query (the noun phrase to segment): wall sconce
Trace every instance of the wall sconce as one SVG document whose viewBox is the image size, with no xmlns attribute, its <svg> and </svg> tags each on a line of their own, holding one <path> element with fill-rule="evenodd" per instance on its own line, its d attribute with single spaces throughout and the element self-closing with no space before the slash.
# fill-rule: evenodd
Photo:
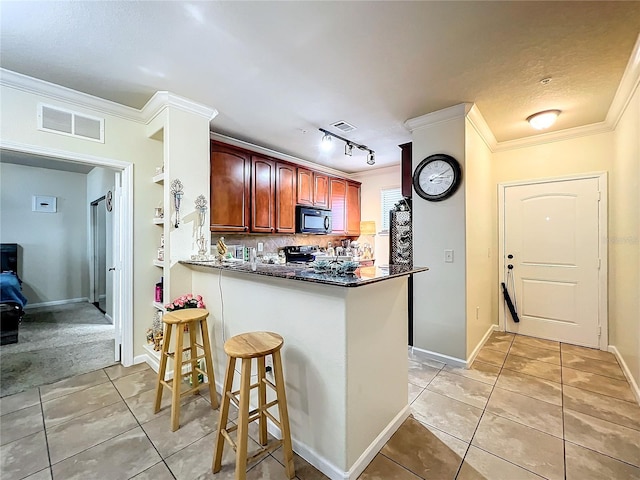
<svg viewBox="0 0 640 480">
<path fill-rule="evenodd" d="M 195 203 L 196 210 L 197 210 L 199 215 L 198 228 L 196 243 L 198 246 L 198 253 L 201 257 L 207 253 L 206 246 L 206 241 L 205 237 L 203 233 L 203 229 L 207 208 L 207 201 L 205 196 L 201 194 L 196 198 Z"/>
<path fill-rule="evenodd" d="M 180 206 L 181 200 L 184 194 L 182 182 L 178 179 L 174 179 L 171 184 L 171 192 L 173 196 L 174 200 L 174 204 L 176 213 L 175 224 L 175 228 L 179 228 L 179 216 Z"/>
<path fill-rule="evenodd" d="M 368 151 L 367 164 L 370 165 L 375 165 L 375 152 L 367 146 L 362 144 L 359 144 L 340 136 L 324 129 L 320 128 L 318 129 L 324 134 L 321 140 L 321 148 L 326 151 L 332 148 L 332 137 L 334 137 L 344 142 L 345 142 L 345 150 L 344 152 L 346 156 L 352 156 L 352 152 L 354 146 L 363 151 Z"/>
<path fill-rule="evenodd" d="M 534 129 L 541 130 L 548 128 L 554 124 L 557 118 L 561 112 L 560 110 L 548 110 L 539 112 L 528 117 L 527 120 Z"/>
</svg>

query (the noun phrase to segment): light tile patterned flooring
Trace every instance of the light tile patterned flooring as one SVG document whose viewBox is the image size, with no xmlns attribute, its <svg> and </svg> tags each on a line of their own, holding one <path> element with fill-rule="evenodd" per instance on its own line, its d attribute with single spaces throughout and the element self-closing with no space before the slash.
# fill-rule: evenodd
<svg viewBox="0 0 640 480">
<path fill-rule="evenodd" d="M 553 342 L 494 332 L 471 369 L 461 369 L 409 354 L 409 397 L 412 413 L 359 478 L 363 480 L 418 479 L 489 479 L 522 480 L 546 478 L 550 480 L 640 479 L 640 409 L 614 357 L 608 353 Z M 234 475 L 233 451 L 226 447 L 222 471 L 213 477 L 210 469 L 218 411 L 212 410 L 204 394 L 184 398 L 179 431 L 169 431 L 170 398 L 167 391 L 160 414 L 152 414 L 156 374 L 144 364 L 126 368 L 118 365 L 0 399 L 0 476 L 1 480 L 90 479 L 231 479 Z M 280 450 L 249 465 L 248 480 L 286 478 Z M 296 479 L 309 480 L 327 478 L 296 455 Z M 252 439 L 250 448 L 259 448 Z"/>
</svg>

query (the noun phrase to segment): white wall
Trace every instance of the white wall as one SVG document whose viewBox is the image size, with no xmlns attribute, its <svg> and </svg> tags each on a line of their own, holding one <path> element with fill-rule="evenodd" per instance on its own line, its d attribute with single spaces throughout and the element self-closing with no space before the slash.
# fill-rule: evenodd
<svg viewBox="0 0 640 480">
<path fill-rule="evenodd" d="M 87 175 L 87 202 L 88 210 L 87 214 L 88 228 L 88 239 L 87 250 L 90 255 L 91 249 L 91 210 L 90 203 L 106 195 L 108 191 L 114 191 L 115 187 L 115 171 L 106 168 L 96 167 Z M 113 318 L 113 275 L 109 273 L 108 269 L 114 265 L 113 256 L 113 234 L 114 230 L 113 219 L 114 213 L 106 211 L 106 265 L 107 271 L 106 278 L 106 295 L 107 301 L 105 310 L 109 318 Z M 89 285 L 92 285 L 93 268 L 92 267 L 92 259 L 88 257 L 90 277 Z"/>
<path fill-rule="evenodd" d="M 379 233 L 381 229 L 382 216 L 381 205 L 381 190 L 391 188 L 399 188 L 401 185 L 401 168 L 399 164 L 394 166 L 377 169 L 355 174 L 351 177 L 357 181 L 362 182 L 361 191 L 361 217 L 362 221 L 367 221 L 374 220 L 376 223 L 376 229 Z M 389 236 L 377 234 L 374 238 L 374 254 L 376 261 L 376 265 L 388 265 L 389 259 Z M 371 238 L 361 237 L 360 242 L 371 241 Z"/>
<path fill-rule="evenodd" d="M 429 267 L 430 271 L 414 276 L 414 346 L 426 350 L 461 359 L 466 359 L 466 345 L 465 240 L 465 175 L 463 174 L 462 185 L 452 197 L 440 202 L 429 202 L 416 195 L 413 196 L 413 241 L 414 265 Z M 456 158 L 465 172 L 465 111 L 460 107 L 460 113 L 454 118 L 426 125 L 412 131 L 413 144 L 412 171 L 416 168 L 419 162 L 431 154 L 444 153 Z M 454 249 L 454 263 L 444 263 L 444 249 Z"/>
<path fill-rule="evenodd" d="M 467 333 L 465 358 L 469 358 L 492 324 L 497 323 L 496 303 L 492 301 L 497 291 L 498 278 L 495 262 L 497 247 L 496 230 L 493 226 L 492 221 L 496 207 L 496 189 L 492 176 L 492 152 L 467 118 L 466 123 L 465 193 L 466 227 L 466 315 Z"/>
<path fill-rule="evenodd" d="M 614 151 L 610 180 L 610 208 L 608 245 L 609 249 L 609 308 L 610 336 L 609 343 L 617 348 L 638 384 L 640 384 L 640 221 L 640 92 L 637 88 L 616 128 L 613 141 Z"/>
<path fill-rule="evenodd" d="M 18 243 L 22 248 L 20 255 L 21 269 L 19 273 L 23 281 L 23 291 L 30 305 L 88 297 L 87 225 L 86 206 L 86 175 L 82 174 L 4 163 L 0 163 L 0 240 L 5 243 Z M 57 213 L 32 212 L 32 195 L 45 195 L 57 197 Z"/>
</svg>

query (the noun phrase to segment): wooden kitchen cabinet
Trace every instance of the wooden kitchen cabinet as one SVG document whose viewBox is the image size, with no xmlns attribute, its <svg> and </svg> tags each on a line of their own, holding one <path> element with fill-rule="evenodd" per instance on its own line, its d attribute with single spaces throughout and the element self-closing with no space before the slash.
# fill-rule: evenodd
<svg viewBox="0 0 640 480">
<path fill-rule="evenodd" d="M 331 177 L 329 181 L 330 189 L 330 202 L 332 214 L 332 233 L 337 234 L 346 234 L 346 205 L 347 183 L 344 179 Z"/>
<path fill-rule="evenodd" d="M 275 227 L 275 233 L 295 233 L 295 211 L 297 191 L 297 174 L 295 165 L 286 163 L 276 162 L 276 172 Z"/>
<path fill-rule="evenodd" d="M 330 203 L 329 194 L 329 175 L 303 168 L 297 167 L 297 204 L 313 206 L 320 208 L 329 208 Z"/>
<path fill-rule="evenodd" d="M 313 179 L 313 172 L 309 169 L 298 167 L 297 170 L 297 204 L 312 206 L 313 204 L 313 190 L 314 186 Z"/>
<path fill-rule="evenodd" d="M 329 176 L 318 172 L 313 172 L 313 205 L 320 208 L 330 208 L 330 193 Z"/>
<path fill-rule="evenodd" d="M 218 142 L 211 141 L 210 216 L 210 230 L 218 232 L 249 232 L 251 158 L 249 154 L 242 150 L 232 148 Z"/>
<path fill-rule="evenodd" d="M 251 216 L 251 232 L 260 233 L 275 233 L 275 198 L 276 162 L 268 158 L 257 155 L 252 155 L 251 172 L 251 197 L 252 201 Z"/>
<path fill-rule="evenodd" d="M 359 183 L 348 181 L 346 187 L 346 234 L 350 236 L 360 236 L 361 205 L 361 184 Z"/>
</svg>

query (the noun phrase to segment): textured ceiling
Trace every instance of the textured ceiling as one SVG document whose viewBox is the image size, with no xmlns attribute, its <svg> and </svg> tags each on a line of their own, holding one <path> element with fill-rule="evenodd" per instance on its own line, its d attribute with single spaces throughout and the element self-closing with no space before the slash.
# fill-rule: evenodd
<svg viewBox="0 0 640 480">
<path fill-rule="evenodd" d="M 349 172 L 369 169 L 364 151 L 345 158 L 340 144 L 332 154 L 320 153 L 318 128 L 342 119 L 359 127 L 345 136 L 376 150 L 377 167 L 399 162 L 398 145 L 411 140 L 405 120 L 464 102 L 475 102 L 499 142 L 537 134 L 524 120 L 534 112 L 554 107 L 563 110 L 554 131 L 604 121 L 640 30 L 640 2 L 178 2 L 31 2 L 0 1 L 0 63 L 1 67 L 140 109 L 156 90 L 168 90 L 219 110 L 211 126 L 213 131 Z M 547 86 L 539 84 L 544 77 L 553 77 Z"/>
</svg>

